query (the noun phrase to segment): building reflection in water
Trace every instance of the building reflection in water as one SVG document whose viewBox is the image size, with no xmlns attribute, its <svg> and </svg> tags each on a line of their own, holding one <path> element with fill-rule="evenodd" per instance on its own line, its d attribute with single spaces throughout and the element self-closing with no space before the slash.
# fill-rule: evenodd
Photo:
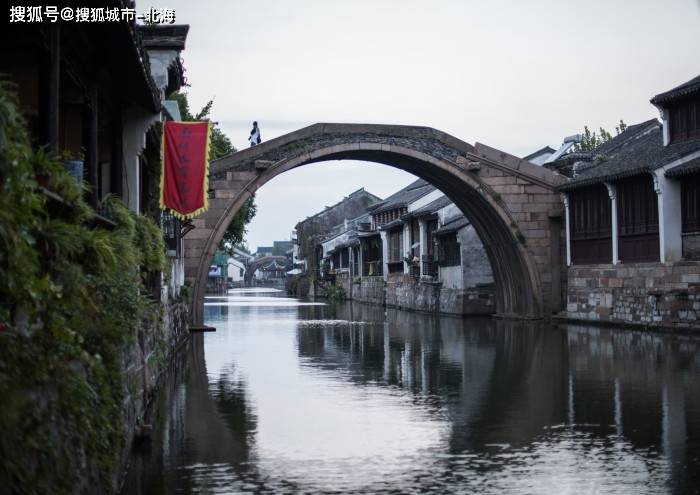
<svg viewBox="0 0 700 495">
<path fill-rule="evenodd" d="M 151 450 L 135 454 L 124 492 L 137 493 L 249 490 L 287 491 L 337 488 L 341 490 L 445 490 L 456 487 L 484 492 L 615 491 L 625 487 L 637 493 L 687 492 L 699 489 L 700 451 L 700 357 L 698 340 L 647 333 L 488 319 L 455 319 L 400 311 L 359 304 L 278 307 L 263 300 L 260 305 L 208 305 L 208 321 L 220 328 L 216 336 L 194 336 L 184 361 L 174 365 L 174 378 L 161 391 Z M 382 429 L 367 430 L 382 438 L 355 444 L 340 432 L 354 416 L 386 421 Z M 303 443 L 319 442 L 330 410 L 341 418 L 337 439 L 344 447 L 323 446 L 314 451 Z M 382 467 L 338 457 L 345 446 L 357 457 L 356 446 L 367 444 L 367 456 L 384 459 Z M 407 427 L 402 441 L 416 449 L 416 457 L 408 449 L 392 460 L 390 451 L 402 448 L 390 431 L 392 423 Z M 237 325 L 248 320 L 248 330 Z"/>
</svg>

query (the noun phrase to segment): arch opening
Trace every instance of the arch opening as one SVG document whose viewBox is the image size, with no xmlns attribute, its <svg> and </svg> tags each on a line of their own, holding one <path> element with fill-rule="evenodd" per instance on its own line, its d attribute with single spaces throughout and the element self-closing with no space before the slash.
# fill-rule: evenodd
<svg viewBox="0 0 700 495">
<path fill-rule="evenodd" d="M 394 144 L 386 144 L 376 139 L 376 134 L 348 137 L 339 144 L 337 138 L 324 129 L 315 137 L 330 137 L 327 142 L 317 139 L 314 146 L 309 144 L 307 128 L 297 132 L 307 135 L 296 139 L 279 138 L 256 147 L 223 158 L 212 164 L 213 208 L 198 221 L 206 232 L 189 252 L 191 259 L 187 275 L 193 284 L 192 322 L 201 325 L 203 316 L 203 301 L 209 264 L 227 227 L 242 204 L 258 189 L 272 179 L 290 170 L 312 163 L 340 160 L 355 160 L 386 165 L 406 171 L 428 182 L 444 193 L 469 220 L 481 240 L 491 266 L 494 279 L 496 310 L 499 317 L 538 318 L 546 315 L 546 296 L 542 282 L 543 262 L 538 263 L 531 248 L 527 246 L 528 236 L 518 227 L 523 218 L 513 214 L 512 205 L 502 199 L 497 183 L 505 181 L 488 180 L 459 162 L 458 157 L 474 156 L 474 147 L 442 133 L 427 128 L 407 128 L 411 131 L 421 130 L 431 135 L 418 143 L 402 142 L 394 136 Z M 434 144 L 436 140 L 451 145 L 453 156 Z M 558 197 L 552 185 L 550 195 Z M 544 273 L 551 280 L 553 273 Z M 522 200 L 529 194 L 524 190 Z M 316 124 L 325 128 L 330 125 Z M 519 176 L 514 170 L 512 177 Z"/>
</svg>

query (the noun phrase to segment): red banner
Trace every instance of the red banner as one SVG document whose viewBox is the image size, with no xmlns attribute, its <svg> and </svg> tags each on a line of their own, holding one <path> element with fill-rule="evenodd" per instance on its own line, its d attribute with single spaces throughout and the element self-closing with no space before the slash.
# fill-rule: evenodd
<svg viewBox="0 0 700 495">
<path fill-rule="evenodd" d="M 182 219 L 187 219 L 195 216 L 205 211 L 208 207 L 208 179 L 210 122 L 183 122 L 165 121 L 163 132 L 163 154 L 161 180 L 160 207 L 172 210 L 173 214 Z"/>
</svg>

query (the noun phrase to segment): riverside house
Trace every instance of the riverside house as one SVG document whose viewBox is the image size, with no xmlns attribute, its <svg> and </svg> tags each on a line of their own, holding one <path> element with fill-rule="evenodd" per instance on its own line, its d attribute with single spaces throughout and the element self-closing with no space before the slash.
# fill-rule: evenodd
<svg viewBox="0 0 700 495">
<path fill-rule="evenodd" d="M 167 101 L 166 96 L 185 85 L 184 70 L 180 56 L 185 47 L 189 25 L 140 25 L 135 22 L 47 22 L 5 23 L 1 36 L 5 42 L 0 45 L 0 74 L 13 84 L 34 145 L 46 145 L 55 152 L 67 157 L 71 172 L 89 185 L 88 202 L 100 213 L 100 201 L 109 194 L 119 196 L 133 212 L 147 213 L 160 222 L 166 239 L 172 274 L 154 283 L 153 292 L 177 294 L 184 281 L 182 237 L 192 227 L 158 208 L 158 181 L 160 162 L 160 121 L 181 119 L 176 101 Z M 133 2 L 116 1 L 113 8 L 133 7 Z M 99 214 L 97 219 L 109 228 L 110 221 Z"/>
<path fill-rule="evenodd" d="M 566 211 L 567 318 L 615 323 L 688 327 L 697 325 L 700 305 L 700 76 L 650 99 L 661 113 L 661 121 L 654 119 L 630 126 L 623 132 L 590 152 L 573 154 L 546 165 L 570 176 L 570 181 L 560 188 Z"/>
<path fill-rule="evenodd" d="M 324 283 L 334 283 L 343 287 L 347 298 L 364 302 L 420 311 L 450 314 L 489 314 L 494 312 L 493 281 L 490 265 L 478 236 L 460 210 L 441 192 L 424 180 L 419 179 L 385 199 L 369 207 L 365 213 L 334 226 L 318 236 L 315 251 L 320 269 L 312 289 L 323 293 Z"/>
</svg>

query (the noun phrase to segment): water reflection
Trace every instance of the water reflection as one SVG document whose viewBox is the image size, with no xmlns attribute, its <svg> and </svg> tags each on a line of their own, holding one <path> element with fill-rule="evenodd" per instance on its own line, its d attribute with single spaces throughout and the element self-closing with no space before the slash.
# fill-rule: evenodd
<svg viewBox="0 0 700 495">
<path fill-rule="evenodd" d="M 310 305 L 275 293 L 239 292 L 206 301 L 207 323 L 217 327 L 217 333 L 193 337 L 188 350 L 161 395 L 151 450 L 135 453 L 125 489 L 127 493 L 356 492 L 606 493 L 685 493 L 699 491 L 700 445 L 700 362 L 697 339 L 573 326 L 558 328 L 538 324 L 484 319 L 464 320 L 397 311 L 360 304 Z"/>
</svg>

